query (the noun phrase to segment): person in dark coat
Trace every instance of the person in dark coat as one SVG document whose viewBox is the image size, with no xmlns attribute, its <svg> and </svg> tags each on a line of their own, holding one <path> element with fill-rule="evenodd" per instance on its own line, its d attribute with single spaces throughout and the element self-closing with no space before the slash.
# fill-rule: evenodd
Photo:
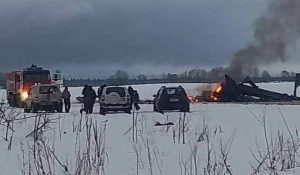
<svg viewBox="0 0 300 175">
<path fill-rule="evenodd" d="M 134 89 L 130 86 L 129 85 L 128 90 L 131 100 L 131 108 L 132 110 L 133 103 L 133 99 Z"/>
<path fill-rule="evenodd" d="M 93 109 L 96 99 L 97 96 L 95 90 L 91 87 L 93 86 L 88 86 L 87 99 L 87 112 L 85 113 L 89 114 L 93 113 Z"/>
<path fill-rule="evenodd" d="M 62 98 L 64 99 L 65 111 L 67 113 L 69 113 L 71 105 L 70 102 L 71 93 L 70 92 L 68 89 L 68 87 L 65 87 L 65 88 L 62 93 Z"/>
<path fill-rule="evenodd" d="M 100 86 L 97 91 L 99 100 L 99 105 L 100 109 L 99 110 L 101 113 L 101 105 L 100 101 L 101 103 L 101 98 L 103 91 L 103 89 L 108 85 L 104 84 Z"/>
<path fill-rule="evenodd" d="M 99 87 L 97 92 L 98 94 L 99 99 L 100 99 L 104 88 L 105 87 L 108 85 L 104 84 Z"/>
<path fill-rule="evenodd" d="M 80 109 L 80 113 L 84 112 L 83 111 L 87 112 L 87 100 L 88 86 L 89 85 L 85 84 L 83 90 L 82 89 L 83 101 L 83 107 L 84 108 Z"/>
<path fill-rule="evenodd" d="M 139 101 L 139 95 L 136 89 L 135 91 L 134 89 L 133 94 L 133 98 L 132 96 L 134 106 L 136 110 L 140 110 Z"/>
</svg>

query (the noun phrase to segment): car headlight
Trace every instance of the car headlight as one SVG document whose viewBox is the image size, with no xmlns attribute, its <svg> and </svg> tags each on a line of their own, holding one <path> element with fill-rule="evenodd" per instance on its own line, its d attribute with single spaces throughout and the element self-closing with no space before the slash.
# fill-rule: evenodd
<svg viewBox="0 0 300 175">
<path fill-rule="evenodd" d="M 21 96 L 22 100 L 26 100 L 28 97 L 28 93 L 26 92 L 22 92 Z"/>
</svg>

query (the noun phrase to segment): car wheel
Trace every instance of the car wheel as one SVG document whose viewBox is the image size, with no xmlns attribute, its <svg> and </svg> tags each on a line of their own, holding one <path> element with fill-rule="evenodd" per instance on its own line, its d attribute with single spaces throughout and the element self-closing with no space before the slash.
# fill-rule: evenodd
<svg viewBox="0 0 300 175">
<path fill-rule="evenodd" d="M 157 112 L 164 114 L 163 113 L 163 107 L 162 103 L 158 103 L 155 107 Z"/>
<path fill-rule="evenodd" d="M 58 103 L 57 106 L 57 111 L 58 113 L 62 113 L 63 111 L 63 104 L 62 103 Z"/>
<path fill-rule="evenodd" d="M 33 113 L 37 113 L 38 109 L 37 105 L 34 103 L 31 104 L 30 112 Z"/>
<path fill-rule="evenodd" d="M 128 114 L 131 114 L 131 108 L 129 108 L 124 111 L 124 112 Z"/>
<path fill-rule="evenodd" d="M 156 112 L 163 114 L 163 109 L 159 108 L 161 107 L 156 107 Z"/>
<path fill-rule="evenodd" d="M 105 109 L 102 108 L 104 107 L 100 107 L 100 114 L 102 115 L 106 115 L 106 113 Z"/>
<path fill-rule="evenodd" d="M 189 104 L 188 104 L 184 105 L 184 107 L 179 111 L 184 112 L 190 112 L 190 108 Z"/>
<path fill-rule="evenodd" d="M 57 108 L 58 104 L 54 102 L 51 103 L 53 104 L 49 107 L 48 111 L 52 113 L 54 113 Z"/>
</svg>

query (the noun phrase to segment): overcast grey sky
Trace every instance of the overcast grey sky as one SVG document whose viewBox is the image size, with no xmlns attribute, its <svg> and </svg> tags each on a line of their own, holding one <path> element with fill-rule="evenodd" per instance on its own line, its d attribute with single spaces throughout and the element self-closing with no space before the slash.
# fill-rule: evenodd
<svg viewBox="0 0 300 175">
<path fill-rule="evenodd" d="M 253 21 L 264 12 L 268 0 L 264 1 L 260 0 L 42 0 L 0 0 L 0 70 L 6 71 L 23 68 L 33 62 L 52 69 L 60 69 L 69 77 L 96 77 L 111 74 L 118 69 L 124 69 L 133 74 L 145 73 L 150 74 L 159 74 L 164 71 L 178 72 L 190 68 L 200 67 L 207 68 L 229 63 L 234 52 L 244 46 L 247 42 L 252 40 Z"/>
</svg>

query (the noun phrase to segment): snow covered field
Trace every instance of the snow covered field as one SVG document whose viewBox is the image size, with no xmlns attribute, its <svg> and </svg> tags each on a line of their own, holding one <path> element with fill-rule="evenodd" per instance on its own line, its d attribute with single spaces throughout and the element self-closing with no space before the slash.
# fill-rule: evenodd
<svg viewBox="0 0 300 175">
<path fill-rule="evenodd" d="M 266 168 L 265 164 L 271 165 L 277 169 L 288 169 L 287 165 L 297 165 L 300 159 L 297 153 L 299 145 L 298 130 L 300 123 L 300 107 L 296 106 L 221 104 L 197 104 L 191 105 L 191 113 L 185 114 L 176 112 L 172 113 L 160 114 L 152 112 L 152 105 L 141 105 L 141 111 L 134 116 L 135 122 L 133 129 L 133 115 L 119 113 L 102 116 L 98 114 L 99 105 L 95 105 L 95 113 L 88 116 L 79 114 L 80 104 L 76 103 L 76 97 L 80 95 L 82 88 L 70 88 L 72 95 L 72 105 L 70 114 L 56 114 L 48 116 L 29 118 L 35 114 L 19 114 L 17 119 L 28 117 L 26 120 L 17 120 L 9 124 L 11 129 L 6 130 L 7 123 L 2 118 L 0 128 L 0 148 L 1 152 L 0 165 L 0 175 L 13 175 L 22 174 L 22 168 L 27 174 L 30 169 L 37 175 L 36 169 L 44 169 L 47 175 L 50 169 L 58 175 L 62 173 L 62 166 L 66 166 L 71 174 L 74 175 L 80 171 L 86 171 L 90 167 L 91 174 L 96 174 L 97 167 L 100 173 L 104 171 L 106 175 L 132 175 L 136 174 L 143 175 L 203 175 L 211 168 L 211 174 L 217 175 L 214 170 L 229 174 L 240 175 L 253 174 L 253 167 L 257 168 L 258 164 L 252 153 L 256 156 L 259 162 L 265 158 L 266 162 L 261 165 Z M 270 83 L 268 84 L 257 84 L 262 88 L 293 94 L 293 83 Z M 139 85 L 132 87 L 138 90 L 142 99 L 151 99 L 161 85 Z M 204 87 L 197 84 L 181 84 L 190 95 L 197 95 L 197 89 Z M 39 126 L 45 123 L 45 127 L 38 127 L 37 138 L 34 142 L 34 134 L 29 135 L 35 128 L 36 119 L 40 118 Z M 285 172 L 278 172 L 282 175 L 299 174 L 300 172 L 296 167 Z M 7 116 L 13 116 L 18 113 L 18 109 L 8 109 Z M 156 122 L 165 123 L 173 121 L 174 125 L 166 126 L 155 126 Z M 266 127 L 267 143 L 262 122 L 265 118 Z M 6 132 L 9 140 L 5 142 Z M 267 145 L 269 149 L 270 155 L 267 154 Z M 37 161 L 32 160 L 35 154 Z M 260 172 L 260 175 L 271 174 Z M 297 162 L 290 163 L 290 159 Z M 227 173 L 227 167 L 231 173 Z M 11 144 L 11 150 L 8 149 Z"/>
</svg>

